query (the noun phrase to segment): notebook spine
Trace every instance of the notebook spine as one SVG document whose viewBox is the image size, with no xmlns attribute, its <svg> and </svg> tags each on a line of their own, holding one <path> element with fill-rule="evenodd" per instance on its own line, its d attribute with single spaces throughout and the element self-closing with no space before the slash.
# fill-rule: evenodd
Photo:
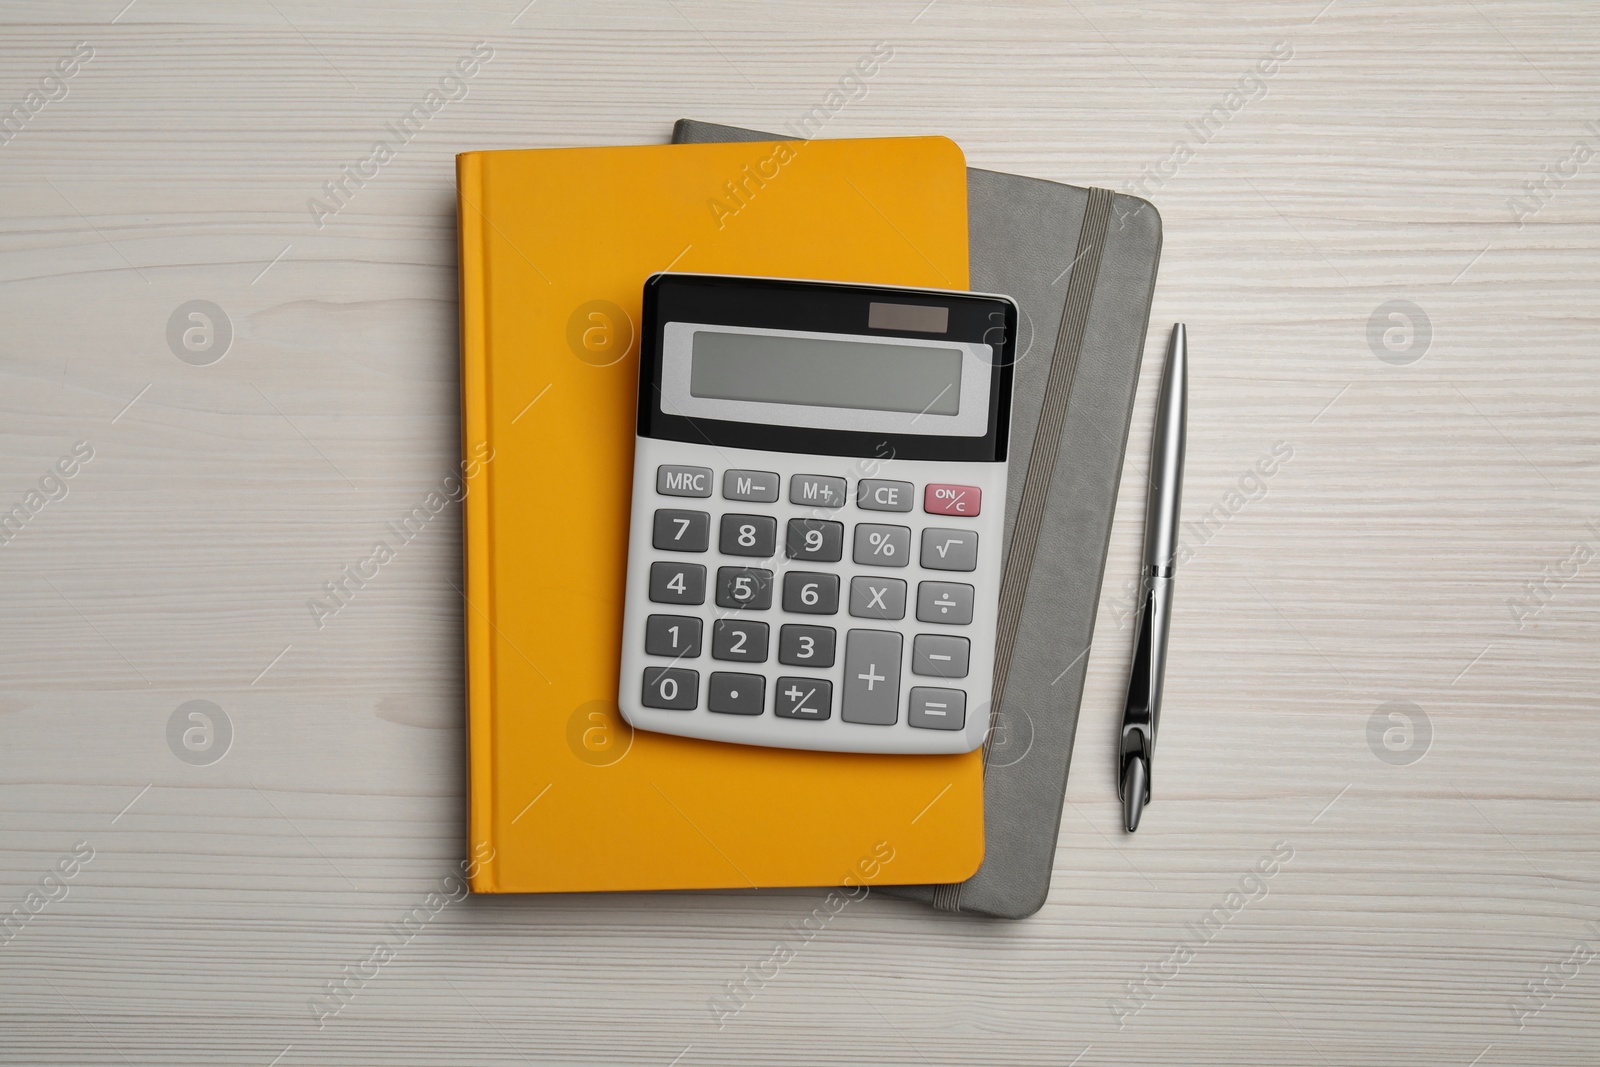
<svg viewBox="0 0 1600 1067">
<path fill-rule="evenodd" d="M 491 682 L 492 678 L 491 600 L 488 485 L 492 472 L 486 467 L 479 472 L 480 484 L 463 496 L 464 591 L 463 606 L 470 797 L 468 856 L 495 855 Z M 486 329 L 487 319 L 483 205 L 484 195 L 481 157 L 470 152 L 457 157 L 462 449 L 463 461 L 470 460 L 476 447 L 489 440 Z M 470 882 L 475 892 L 497 892 L 493 859 L 478 864 Z"/>
</svg>

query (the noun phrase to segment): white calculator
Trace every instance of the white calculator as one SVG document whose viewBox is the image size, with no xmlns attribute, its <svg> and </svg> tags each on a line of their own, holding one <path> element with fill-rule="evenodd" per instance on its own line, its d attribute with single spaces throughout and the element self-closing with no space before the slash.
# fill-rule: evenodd
<svg viewBox="0 0 1600 1067">
<path fill-rule="evenodd" d="M 1007 484 L 1007 450 L 1017 308 L 1006 296 L 809 281 L 661 273 L 646 281 L 641 339 L 640 384 L 619 700 L 622 715 L 638 729 L 752 745 L 854 752 L 925 754 L 968 752 L 980 746 L 988 729 Z"/>
</svg>

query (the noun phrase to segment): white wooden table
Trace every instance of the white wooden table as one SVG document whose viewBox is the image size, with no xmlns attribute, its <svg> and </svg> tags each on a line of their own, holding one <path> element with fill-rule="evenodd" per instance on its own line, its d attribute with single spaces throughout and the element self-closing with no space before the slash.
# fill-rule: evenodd
<svg viewBox="0 0 1600 1067">
<path fill-rule="evenodd" d="M 22 1064 L 719 1064 L 840 1063 L 1589 1065 L 1600 1059 L 1599 914 L 1600 363 L 1595 351 L 1600 218 L 1600 144 L 1600 12 L 1577 3 L 1304 1 L 1219 10 L 1087 0 L 782 4 L 359 3 L 7 2 L 0 6 L 0 108 L 23 107 L 0 148 L 0 512 L 24 508 L 0 551 L 0 916 L 23 912 L 0 932 L 0 1062 Z M 976 922 L 877 897 L 846 910 L 721 1028 L 707 1005 L 818 902 L 820 891 L 473 900 L 449 904 L 319 1026 L 310 1006 L 451 872 L 465 838 L 457 520 L 442 517 L 319 632 L 305 603 L 452 468 L 458 443 L 452 154 L 471 148 L 660 142 L 681 115 L 779 128 L 819 103 L 880 40 L 894 55 L 829 121 L 827 135 L 949 133 L 975 165 L 1121 189 L 1139 180 L 1165 216 L 1166 250 L 1049 905 L 1026 923 Z M 1186 508 L 1195 555 L 1181 576 L 1155 801 L 1136 837 L 1120 833 L 1109 757 L 1132 632 L 1120 606 L 1138 554 L 1145 446 L 1164 327 L 1180 317 L 1191 325 L 1193 378 Z M 457 98 L 319 228 L 308 204 L 479 41 L 494 51 Z M 231 343 L 187 320 L 195 300 L 220 307 Z M 1208 941 L 1190 926 L 1220 906 Z"/>
</svg>

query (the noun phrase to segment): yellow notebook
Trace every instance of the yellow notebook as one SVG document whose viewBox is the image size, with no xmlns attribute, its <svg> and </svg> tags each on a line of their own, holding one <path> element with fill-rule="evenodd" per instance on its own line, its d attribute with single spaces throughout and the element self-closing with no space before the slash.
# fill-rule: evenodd
<svg viewBox="0 0 1600 1067">
<path fill-rule="evenodd" d="M 822 753 L 740 746 L 632 731 L 617 713 L 616 700 L 638 374 L 638 331 L 644 280 L 662 269 L 965 289 L 968 283 L 965 162 L 958 147 L 944 138 L 882 139 L 478 152 L 458 157 L 463 405 L 472 886 L 478 892 L 540 892 L 955 882 L 975 872 L 982 854 L 982 753 L 917 757 Z"/>
</svg>

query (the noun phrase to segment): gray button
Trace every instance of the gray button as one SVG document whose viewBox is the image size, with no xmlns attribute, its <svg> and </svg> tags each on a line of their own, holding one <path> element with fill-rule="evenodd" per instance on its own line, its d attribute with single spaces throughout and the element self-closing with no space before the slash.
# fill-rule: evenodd
<svg viewBox="0 0 1600 1067">
<path fill-rule="evenodd" d="M 859 564 L 887 567 L 905 567 L 909 564 L 910 528 L 899 526 L 861 523 L 856 525 L 854 534 L 853 561 Z"/>
<path fill-rule="evenodd" d="M 897 720 L 902 637 L 898 632 L 856 629 L 847 633 L 841 715 L 846 722 L 892 726 Z"/>
<path fill-rule="evenodd" d="M 851 579 L 849 613 L 854 617 L 894 620 L 902 619 L 905 614 L 907 590 L 907 583 L 899 579 L 870 576 L 856 576 Z"/>
<path fill-rule="evenodd" d="M 938 528 L 927 528 L 922 531 L 920 565 L 926 569 L 957 571 L 975 571 L 977 562 L 978 535 L 976 531 Z"/>
<path fill-rule="evenodd" d="M 969 671 L 970 642 L 967 638 L 941 635 L 922 634 L 914 636 L 913 643 L 911 667 L 912 674 L 949 679 L 965 678 Z"/>
<path fill-rule="evenodd" d="M 910 512 L 914 503 L 914 486 L 910 482 L 876 479 L 863 479 L 858 482 L 857 503 L 858 507 L 865 510 L 896 512 Z"/>
<path fill-rule="evenodd" d="M 713 627 L 711 655 L 714 659 L 757 663 L 766 661 L 768 657 L 769 629 L 767 623 L 722 619 L 714 622 Z"/>
<path fill-rule="evenodd" d="M 783 664 L 806 667 L 825 668 L 833 666 L 835 658 L 836 631 L 829 627 L 795 624 L 785 624 L 780 629 L 778 661 Z"/>
<path fill-rule="evenodd" d="M 763 712 L 765 679 L 762 675 L 722 672 L 713 672 L 709 679 L 707 701 L 707 709 L 712 712 L 742 715 L 759 715 Z"/>
<path fill-rule="evenodd" d="M 663 495 L 683 497 L 709 497 L 712 492 L 712 471 L 708 468 L 694 466 L 672 465 L 660 465 L 658 469 L 656 487 L 657 492 Z"/>
<path fill-rule="evenodd" d="M 652 602 L 674 604 L 703 604 L 705 599 L 706 569 L 703 565 L 686 563 L 656 562 L 651 564 L 649 586 L 649 597 Z"/>
<path fill-rule="evenodd" d="M 785 574 L 782 607 L 787 612 L 827 615 L 836 614 L 838 610 L 840 580 L 837 574 L 793 571 Z"/>
<path fill-rule="evenodd" d="M 790 502 L 797 505 L 834 509 L 843 506 L 847 499 L 845 478 L 805 475 L 793 475 L 790 484 Z"/>
<path fill-rule="evenodd" d="M 642 703 L 645 707 L 673 710 L 693 710 L 698 704 L 698 672 L 689 669 L 660 667 L 646 667 L 643 673 Z"/>
<path fill-rule="evenodd" d="M 705 512 L 668 509 L 659 509 L 654 513 L 653 532 L 653 547 L 659 550 L 691 552 L 706 552 L 709 545 L 709 514 Z"/>
<path fill-rule="evenodd" d="M 727 470 L 723 478 L 723 496 L 730 500 L 758 502 L 775 502 L 778 498 L 780 478 L 776 473 L 744 470 Z"/>
<path fill-rule="evenodd" d="M 966 584 L 927 581 L 919 583 L 916 618 L 920 621 L 962 625 L 970 623 L 973 615 L 974 587 Z"/>
<path fill-rule="evenodd" d="M 757 568 L 721 567 L 718 571 L 716 602 L 720 607 L 762 610 L 770 608 L 772 596 L 773 571 Z"/>
<path fill-rule="evenodd" d="M 811 561 L 838 562 L 842 557 L 843 524 L 835 521 L 816 519 L 795 518 L 788 521 L 786 539 L 786 553 L 789 558 Z"/>
<path fill-rule="evenodd" d="M 701 652 L 702 621 L 695 617 L 667 615 L 650 615 L 647 620 L 645 650 L 648 655 L 664 656 L 678 658 L 697 658 Z"/>
<path fill-rule="evenodd" d="M 966 694 L 960 690 L 924 687 L 911 687 L 908 704 L 908 725 L 914 728 L 956 731 L 964 728 Z"/>
<path fill-rule="evenodd" d="M 778 717 L 797 719 L 825 720 L 831 717 L 832 682 L 824 679 L 782 676 L 775 681 L 774 713 Z"/>
<path fill-rule="evenodd" d="M 775 552 L 776 530 L 776 518 L 764 515 L 726 514 L 721 517 L 719 541 L 719 549 L 723 554 L 771 558 Z"/>
</svg>

